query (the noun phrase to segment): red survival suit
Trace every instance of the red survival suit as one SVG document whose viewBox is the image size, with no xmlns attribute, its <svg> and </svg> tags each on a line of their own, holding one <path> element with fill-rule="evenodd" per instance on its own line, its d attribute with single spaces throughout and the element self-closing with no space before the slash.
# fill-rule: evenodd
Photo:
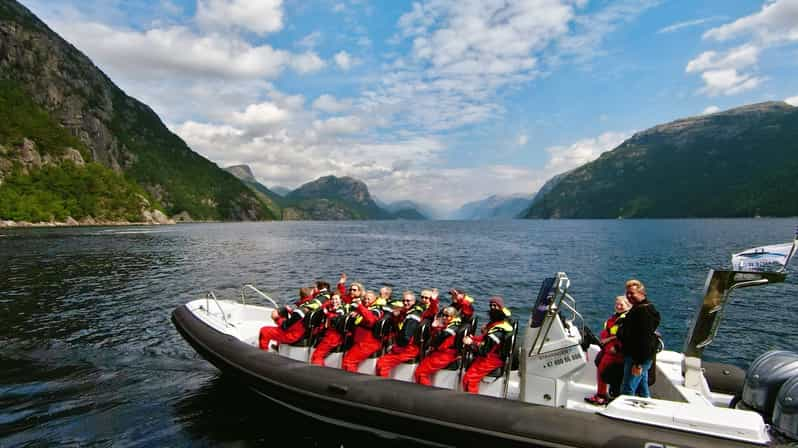
<svg viewBox="0 0 798 448">
<path fill-rule="evenodd" d="M 377 376 L 388 377 L 392 369 L 403 362 L 416 358 L 420 352 L 420 348 L 416 340 L 416 336 L 424 309 L 421 305 L 416 304 L 404 314 L 404 318 L 396 325 L 396 338 L 390 352 L 380 357 L 377 362 L 376 367 Z"/>
<path fill-rule="evenodd" d="M 326 301 L 323 307 L 326 317 L 325 328 L 324 333 L 319 343 L 311 356 L 311 364 L 320 365 L 324 365 L 325 358 L 329 355 L 330 352 L 344 343 L 345 327 L 344 329 L 348 306 L 344 304 L 338 307 L 334 307 L 332 301 Z"/>
<path fill-rule="evenodd" d="M 456 289 L 449 290 L 452 297 L 452 301 L 451 306 L 458 310 L 461 317 L 464 322 L 471 322 L 474 314 L 474 309 L 473 307 L 474 299 L 466 294 Z"/>
<path fill-rule="evenodd" d="M 597 394 L 607 397 L 608 389 L 607 383 L 603 381 L 602 376 L 603 372 L 611 365 L 624 362 L 624 356 L 621 350 L 621 344 L 617 337 L 604 344 L 602 348 L 601 358 L 597 367 Z M 616 335 L 621 324 L 621 320 L 626 316 L 626 312 L 615 314 L 605 321 L 603 329 L 599 337 L 601 341 Z"/>
<path fill-rule="evenodd" d="M 375 303 L 368 307 L 359 302 L 355 307 L 355 311 L 358 315 L 355 319 L 354 323 L 355 327 L 353 334 L 353 346 L 344 354 L 342 362 L 342 369 L 351 372 L 357 372 L 359 364 L 381 348 L 382 344 L 382 340 L 374 335 L 373 328 L 379 319 L 383 316 L 383 312 L 379 306 Z"/>
<path fill-rule="evenodd" d="M 490 372 L 502 366 L 504 362 L 501 355 L 501 350 L 504 340 L 512 334 L 513 328 L 509 321 L 505 319 L 492 321 L 488 323 L 483 332 L 483 336 L 476 336 L 472 339 L 477 348 L 477 353 L 475 359 L 464 375 L 463 380 L 463 386 L 464 390 L 470 393 L 478 393 L 481 380 Z M 505 310 L 505 316 L 509 316 L 509 310 Z"/>
<path fill-rule="evenodd" d="M 294 306 L 286 306 L 280 309 L 280 314 L 275 323 L 278 325 L 274 327 L 268 326 L 262 327 L 260 331 L 259 342 L 260 349 L 268 350 L 271 341 L 275 341 L 279 344 L 285 343 L 292 344 L 302 339 L 305 332 L 304 318 L 309 313 L 321 307 L 322 303 L 320 298 L 329 297 L 327 291 L 323 290 L 316 294 L 303 299 L 295 303 Z"/>
<path fill-rule="evenodd" d="M 457 345 L 457 335 L 461 327 L 461 322 L 459 318 L 455 316 L 448 324 L 446 328 L 434 335 L 430 343 L 432 350 L 421 362 L 415 371 L 414 378 L 417 383 L 425 385 L 432 385 L 431 377 L 434 373 L 446 367 L 456 360 L 459 354 L 459 348 Z"/>
</svg>

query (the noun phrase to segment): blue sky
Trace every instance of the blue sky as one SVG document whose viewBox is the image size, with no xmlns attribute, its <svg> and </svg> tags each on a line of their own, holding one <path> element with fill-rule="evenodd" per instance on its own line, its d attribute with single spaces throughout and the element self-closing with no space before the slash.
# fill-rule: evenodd
<svg viewBox="0 0 798 448">
<path fill-rule="evenodd" d="M 385 201 L 411 199 L 446 210 L 492 194 L 533 193 L 551 176 L 592 160 L 637 131 L 671 120 L 767 100 L 798 102 L 798 0 L 752 1 L 598 0 L 434 0 L 399 1 L 339 0 L 302 1 L 294 0 L 22 0 L 44 21 L 94 60 L 122 89 L 152 106 L 169 127 L 185 139 L 193 149 L 222 166 L 248 163 L 264 185 L 294 187 L 325 174 L 348 175 L 365 180 L 374 194 Z"/>
</svg>

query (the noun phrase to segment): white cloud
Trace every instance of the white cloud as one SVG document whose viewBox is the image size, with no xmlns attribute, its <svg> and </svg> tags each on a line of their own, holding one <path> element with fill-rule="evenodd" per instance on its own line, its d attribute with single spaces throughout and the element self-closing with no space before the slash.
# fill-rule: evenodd
<svg viewBox="0 0 798 448">
<path fill-rule="evenodd" d="M 520 134 L 518 138 L 518 145 L 521 146 L 526 145 L 528 142 L 528 136 L 525 134 Z"/>
<path fill-rule="evenodd" d="M 355 61 L 346 51 L 340 51 L 334 55 L 334 60 L 340 69 L 344 70 L 348 70 L 354 65 Z"/>
<path fill-rule="evenodd" d="M 250 127 L 255 126 L 268 126 L 284 122 L 290 118 L 290 113 L 286 110 L 279 107 L 275 104 L 270 102 L 264 102 L 262 103 L 249 105 L 243 112 L 236 112 L 232 114 L 230 121 L 239 125 Z"/>
<path fill-rule="evenodd" d="M 686 72 L 691 73 L 702 72 L 710 70 L 727 69 L 741 69 L 756 64 L 759 55 L 760 49 L 753 45 L 747 44 L 742 46 L 734 48 L 723 54 L 712 51 L 705 52 L 689 62 L 686 68 Z"/>
<path fill-rule="evenodd" d="M 706 108 L 702 111 L 701 115 L 705 115 L 712 114 L 722 111 L 721 110 L 718 106 L 712 105 Z"/>
<path fill-rule="evenodd" d="M 568 146 L 558 146 L 550 147 L 545 150 L 550 154 L 550 159 L 545 167 L 545 171 L 552 175 L 561 173 L 577 167 L 594 160 L 604 152 L 608 151 L 615 148 L 632 135 L 630 132 L 606 132 L 595 138 L 588 138 L 580 140 Z"/>
<path fill-rule="evenodd" d="M 314 101 L 312 105 L 313 109 L 315 109 L 331 113 L 339 113 L 348 110 L 352 107 L 352 100 L 337 100 L 334 96 L 327 94 L 323 94 Z"/>
<path fill-rule="evenodd" d="M 699 92 L 710 96 L 738 94 L 759 87 L 767 78 L 756 74 L 756 65 L 761 52 L 774 46 L 798 41 L 798 3 L 794 0 L 772 0 L 765 3 L 760 11 L 707 31 L 702 35 L 705 40 L 724 42 L 747 37 L 748 42 L 724 52 L 710 51 L 703 53 L 689 62 L 686 68 L 687 73 L 700 73 L 704 86 Z"/>
<path fill-rule="evenodd" d="M 351 134 L 359 132 L 363 129 L 363 122 L 358 116 L 341 116 L 339 117 L 334 117 L 324 120 L 317 120 L 313 122 L 314 129 L 321 135 L 326 136 L 344 134 Z"/>
<path fill-rule="evenodd" d="M 198 35 L 189 29 L 181 26 L 143 31 L 122 30 L 96 23 L 55 23 L 54 27 L 68 40 L 80 48 L 102 67 L 129 79 L 159 79 L 166 75 L 185 77 L 271 78 L 277 75 L 288 61 L 289 53 L 266 45 L 254 46 L 236 37 L 224 37 L 216 34 Z"/>
<path fill-rule="evenodd" d="M 263 35 L 281 30 L 283 26 L 283 19 L 282 0 L 197 0 L 196 21 L 204 27 L 215 29 L 239 28 Z"/>
<path fill-rule="evenodd" d="M 303 74 L 317 71 L 323 68 L 327 64 L 314 52 L 306 52 L 301 54 L 292 56 L 291 65 L 294 70 L 301 74 Z"/>
<path fill-rule="evenodd" d="M 795 96 L 787 98 L 783 101 L 785 102 L 793 106 L 794 106 L 798 107 L 798 96 Z"/>
<path fill-rule="evenodd" d="M 744 36 L 753 36 L 758 41 L 764 44 L 788 41 L 798 41 L 798 3 L 793 0 L 767 0 L 759 12 L 739 19 L 731 23 L 709 30 L 704 34 L 704 38 L 719 41 L 725 41 Z"/>
<path fill-rule="evenodd" d="M 565 35 L 558 39 L 557 49 L 560 54 L 547 55 L 556 62 L 561 56 L 571 56 L 576 58 L 577 62 L 584 63 L 605 53 L 601 48 L 604 38 L 618 28 L 622 24 L 631 22 L 644 12 L 660 4 L 662 0 L 616 0 L 608 3 L 605 7 L 590 14 L 577 16 L 574 20 L 574 32 Z M 575 2 L 577 7 L 583 7 L 587 2 Z"/>
<path fill-rule="evenodd" d="M 726 95 L 735 95 L 755 88 L 764 81 L 764 78 L 738 73 L 736 69 L 725 69 L 721 70 L 712 70 L 702 73 L 702 78 L 704 82 L 704 87 L 699 91 L 709 96 Z"/>
<path fill-rule="evenodd" d="M 658 34 L 670 33 L 687 28 L 694 27 L 708 23 L 720 19 L 720 17 L 711 17 L 707 18 L 697 19 L 694 20 L 678 22 L 668 26 L 664 27 L 657 31 Z"/>
</svg>

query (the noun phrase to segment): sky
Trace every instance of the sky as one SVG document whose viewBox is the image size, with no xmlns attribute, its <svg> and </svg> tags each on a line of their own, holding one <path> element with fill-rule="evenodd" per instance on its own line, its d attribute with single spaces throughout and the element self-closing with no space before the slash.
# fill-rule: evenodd
<svg viewBox="0 0 798 448">
<path fill-rule="evenodd" d="M 293 188 L 324 175 L 351 176 L 365 181 L 373 195 L 384 201 L 411 199 L 445 212 L 494 194 L 532 193 L 553 176 L 595 159 L 638 131 L 679 118 L 704 114 L 761 101 L 786 101 L 798 106 L 798 0 L 414 0 L 22 0 L 23 4 L 94 61 L 123 91 L 151 106 L 168 127 L 184 139 L 192 149 L 221 166 L 248 164 L 263 185 Z"/>
</svg>

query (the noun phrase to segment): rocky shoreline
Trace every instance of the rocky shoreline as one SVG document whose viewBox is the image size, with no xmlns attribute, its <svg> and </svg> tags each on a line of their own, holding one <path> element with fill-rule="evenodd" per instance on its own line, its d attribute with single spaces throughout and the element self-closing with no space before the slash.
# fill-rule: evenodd
<svg viewBox="0 0 798 448">
<path fill-rule="evenodd" d="M 95 219 L 91 216 L 83 218 L 79 220 L 69 217 L 64 221 L 32 222 L 24 221 L 0 220 L 0 228 L 32 228 L 61 227 L 103 226 L 124 226 L 147 225 L 172 225 L 176 224 L 175 220 L 171 219 L 161 212 L 157 210 L 151 212 L 145 210 L 142 214 L 143 221 L 133 222 L 122 220 L 107 220 Z"/>
</svg>

